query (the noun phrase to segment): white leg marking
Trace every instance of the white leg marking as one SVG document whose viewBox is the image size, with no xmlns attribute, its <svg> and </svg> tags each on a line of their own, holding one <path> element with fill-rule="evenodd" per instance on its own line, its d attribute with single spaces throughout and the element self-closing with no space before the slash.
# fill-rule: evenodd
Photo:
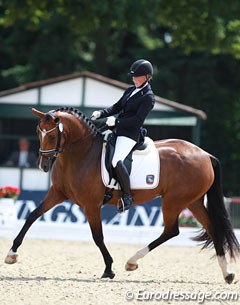
<svg viewBox="0 0 240 305">
<path fill-rule="evenodd" d="M 9 250 L 8 255 L 16 255 L 17 253 L 18 252 L 14 252 L 11 248 L 11 250 Z"/>
<path fill-rule="evenodd" d="M 222 273 L 225 279 L 230 273 L 230 271 L 228 269 L 228 264 L 226 259 L 224 255 L 222 256 L 217 256 L 219 265 L 221 269 Z"/>
<path fill-rule="evenodd" d="M 135 255 L 128 260 L 128 263 L 133 264 L 137 264 L 137 260 L 144 257 L 145 255 L 149 253 L 149 249 L 147 246 L 137 251 Z"/>
<path fill-rule="evenodd" d="M 5 259 L 5 263 L 9 264 L 13 264 L 17 262 L 18 253 L 17 255 L 17 253 L 12 251 L 13 250 L 10 250 L 7 255 Z"/>
</svg>

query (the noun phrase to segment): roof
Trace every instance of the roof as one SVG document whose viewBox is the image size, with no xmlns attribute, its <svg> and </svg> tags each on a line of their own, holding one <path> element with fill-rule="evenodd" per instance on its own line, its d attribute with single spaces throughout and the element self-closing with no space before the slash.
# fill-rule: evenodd
<svg viewBox="0 0 240 305">
<path fill-rule="evenodd" d="M 77 72 L 70 74 L 43 80 L 27 83 L 24 84 L 18 87 L 6 90 L 0 92 L 0 97 L 6 96 L 11 94 L 18 93 L 28 90 L 64 81 L 82 77 L 89 78 L 111 85 L 124 90 L 129 87 L 129 84 L 124 83 L 104 76 L 88 71 L 82 72 Z M 194 115 L 203 120 L 207 119 L 206 113 L 201 110 L 173 101 L 155 95 L 156 102 L 163 104 L 167 106 L 173 107 L 179 110 L 194 114 Z"/>
</svg>

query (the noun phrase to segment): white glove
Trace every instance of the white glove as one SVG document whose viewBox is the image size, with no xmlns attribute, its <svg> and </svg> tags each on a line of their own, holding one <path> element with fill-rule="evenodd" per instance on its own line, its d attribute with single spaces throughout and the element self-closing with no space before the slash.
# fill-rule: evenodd
<svg viewBox="0 0 240 305">
<path fill-rule="evenodd" d="M 99 118 L 101 114 L 101 112 L 99 111 L 94 111 L 91 116 L 90 118 L 91 120 L 95 120 Z"/>
<path fill-rule="evenodd" d="M 111 116 L 107 118 L 106 125 L 110 126 L 108 127 L 115 126 L 115 122 L 116 118 L 113 116 Z"/>
</svg>

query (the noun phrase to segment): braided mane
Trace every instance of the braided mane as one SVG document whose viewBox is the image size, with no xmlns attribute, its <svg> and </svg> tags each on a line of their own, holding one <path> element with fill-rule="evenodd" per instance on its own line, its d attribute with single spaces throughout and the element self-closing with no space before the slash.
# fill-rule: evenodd
<svg viewBox="0 0 240 305">
<path fill-rule="evenodd" d="M 79 121 L 84 122 L 85 125 L 92 130 L 92 134 L 95 136 L 98 132 L 98 129 L 96 127 L 89 118 L 82 113 L 82 112 L 75 108 L 71 107 L 62 107 L 53 111 L 54 113 L 59 111 L 68 113 L 72 115 L 78 119 Z"/>
</svg>

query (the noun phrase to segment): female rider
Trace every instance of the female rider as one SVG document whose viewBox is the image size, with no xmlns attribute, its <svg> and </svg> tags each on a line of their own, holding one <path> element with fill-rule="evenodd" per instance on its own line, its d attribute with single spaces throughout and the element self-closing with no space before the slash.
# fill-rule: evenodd
<svg viewBox="0 0 240 305">
<path fill-rule="evenodd" d="M 112 165 L 113 167 L 122 191 L 122 200 L 123 206 L 118 210 L 121 212 L 129 209 L 133 203 L 133 199 L 131 194 L 129 174 L 123 162 L 126 157 L 138 141 L 140 136 L 140 130 L 144 123 L 146 117 L 154 105 L 155 101 L 154 93 L 152 91 L 149 82 L 151 80 L 153 73 L 153 68 L 151 63 L 145 59 L 141 59 L 136 61 L 131 65 L 129 74 L 132 78 L 134 85 L 129 87 L 123 94 L 119 101 L 108 108 L 93 112 L 91 118 L 93 120 L 107 117 L 118 114 L 115 122 L 116 128 L 116 143 L 114 155 L 112 161 Z"/>
</svg>

